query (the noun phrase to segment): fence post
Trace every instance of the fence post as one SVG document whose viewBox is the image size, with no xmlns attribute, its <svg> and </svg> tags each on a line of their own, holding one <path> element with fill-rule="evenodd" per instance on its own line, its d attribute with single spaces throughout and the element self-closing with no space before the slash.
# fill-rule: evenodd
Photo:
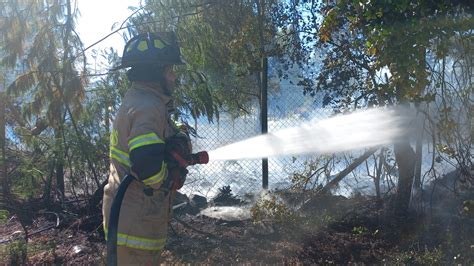
<svg viewBox="0 0 474 266">
<path fill-rule="evenodd" d="M 267 97 L 267 88 L 268 66 L 268 60 L 265 54 L 264 24 L 265 12 L 265 0 L 255 0 L 255 2 L 259 16 L 258 15 L 259 28 L 260 50 L 261 61 L 260 92 L 260 103 L 261 111 L 260 109 L 261 120 L 261 133 L 265 135 L 268 131 L 268 120 Z M 262 158 L 262 186 L 264 189 L 268 188 L 268 158 Z"/>
<path fill-rule="evenodd" d="M 268 107 L 267 103 L 268 85 L 267 79 L 268 73 L 268 60 L 266 56 L 263 56 L 262 59 L 261 85 L 261 106 L 261 133 L 265 135 L 268 131 Z M 262 187 L 267 190 L 268 187 L 268 158 L 262 158 Z"/>
</svg>

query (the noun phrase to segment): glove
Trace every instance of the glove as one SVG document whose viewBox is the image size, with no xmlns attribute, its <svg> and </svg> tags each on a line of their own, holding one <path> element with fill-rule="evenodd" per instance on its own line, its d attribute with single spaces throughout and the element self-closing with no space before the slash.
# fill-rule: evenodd
<svg viewBox="0 0 474 266">
<path fill-rule="evenodd" d="M 183 133 L 179 133 L 171 137 L 166 140 L 165 159 L 167 163 L 168 167 L 168 177 L 165 183 L 166 185 L 165 187 L 171 190 L 177 190 L 181 189 L 184 184 L 188 170 L 185 168 L 190 160 L 191 154 L 189 137 Z"/>
<path fill-rule="evenodd" d="M 185 161 L 188 161 L 190 158 L 191 152 L 189 139 L 186 134 L 182 133 L 183 134 L 179 133 L 167 139 L 166 142 L 165 159 L 167 163 L 170 168 L 179 167 L 185 167 Z M 178 159 L 185 160 L 182 162 Z"/>
<path fill-rule="evenodd" d="M 186 168 L 177 167 L 173 167 L 168 170 L 168 177 L 170 186 L 170 190 L 176 191 L 182 188 L 185 182 L 188 171 Z"/>
</svg>

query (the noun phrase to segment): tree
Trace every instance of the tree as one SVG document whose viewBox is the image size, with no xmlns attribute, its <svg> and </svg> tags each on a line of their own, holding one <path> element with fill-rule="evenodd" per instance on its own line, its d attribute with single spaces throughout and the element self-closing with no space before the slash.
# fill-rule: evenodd
<svg viewBox="0 0 474 266">
<path fill-rule="evenodd" d="M 4 52 L 1 64 L 12 69 L 22 69 L 13 82 L 9 85 L 8 92 L 16 97 L 22 97 L 23 105 L 23 116 L 30 121 L 39 125 L 42 130 L 37 129 L 34 133 L 38 134 L 48 126 L 52 128 L 55 141 L 54 155 L 56 183 L 59 193 L 64 197 L 64 156 L 65 152 L 64 139 L 64 124 L 67 119 L 74 121 L 74 117 L 81 109 L 81 100 L 84 96 L 84 84 L 88 81 L 78 73 L 75 55 L 79 52 L 82 45 L 79 38 L 74 31 L 74 21 L 78 10 L 72 6 L 70 0 L 44 1 L 27 2 L 11 0 L 2 3 L 1 9 L 3 20 L 1 29 Z M 44 196 L 49 200 L 49 195 Z"/>
<path fill-rule="evenodd" d="M 182 48 L 182 52 L 188 64 L 186 68 L 180 69 L 183 80 L 182 85 L 177 96 L 177 102 L 181 109 L 190 114 L 194 118 L 204 115 L 211 119 L 218 114 L 219 109 L 227 111 L 235 116 L 250 113 L 250 102 L 259 98 L 258 83 L 260 68 L 260 34 L 256 1 L 212 1 L 192 0 L 166 1 L 148 1 L 142 13 L 132 20 L 134 27 L 130 30 L 129 34 L 146 31 L 161 31 L 172 30 L 177 32 Z M 271 23 L 261 23 L 266 26 L 263 30 L 266 43 L 270 43 L 275 29 Z M 267 1 L 267 14 L 271 14 L 271 8 L 278 1 Z M 265 51 L 270 55 L 272 51 Z M 269 21 L 269 16 L 265 19 Z"/>
<path fill-rule="evenodd" d="M 94 166 L 100 176 L 107 177 L 109 169 L 109 150 L 110 123 L 118 110 L 121 100 L 129 86 L 129 82 L 124 72 L 120 71 L 113 71 L 97 79 L 89 85 L 86 94 L 87 96 L 84 102 L 84 109 L 88 112 L 82 112 L 79 120 L 81 129 L 88 138 L 88 148 L 80 152 L 86 152 L 89 158 L 93 158 Z M 103 190 L 109 179 L 105 178 L 92 192 L 86 194 L 91 195 L 87 208 L 89 211 L 94 212 L 99 206 L 103 196 Z M 82 166 L 88 163 L 72 152 L 70 161 L 77 165 L 72 169 L 77 169 L 79 180 L 83 182 L 83 187 L 89 191 L 87 184 L 88 181 L 83 178 L 85 176 L 93 176 Z M 106 59 L 109 65 L 114 65 L 120 60 L 116 50 L 110 49 L 94 55 Z"/>
<path fill-rule="evenodd" d="M 4 84 L 3 77 L 0 80 L 0 153 L 1 151 L 0 158 L 0 179 L 1 189 L 0 191 L 4 197 L 6 195 L 10 192 L 9 191 L 7 172 L 6 157 L 6 139 L 5 130 L 6 126 L 5 119 L 5 101 Z"/>
<path fill-rule="evenodd" d="M 308 30 L 316 27 L 319 31 L 307 42 L 291 55 L 291 59 L 299 63 L 310 62 L 315 48 L 323 50 L 323 65 L 319 68 L 314 65 L 307 70 L 300 83 L 305 87 L 305 92 L 313 96 L 324 94 L 324 104 L 333 106 L 339 111 L 370 106 L 399 105 L 412 105 L 424 113 L 431 105 L 445 102 L 447 95 L 439 90 L 448 86 L 443 73 L 440 78 L 436 78 L 438 74 L 432 67 L 436 58 L 443 58 L 447 55 L 446 51 L 453 39 L 472 37 L 472 4 L 467 1 L 432 1 L 336 1 L 318 5 L 313 1 L 294 1 L 298 6 L 282 10 L 283 15 L 299 11 L 306 15 L 298 28 L 308 36 L 315 32 Z M 415 172 L 416 157 L 421 158 L 421 150 L 416 153 L 407 141 L 395 145 L 394 151 L 399 171 L 398 192 L 395 210 L 401 214 L 408 209 Z M 459 95 L 465 95 L 456 99 L 466 107 L 466 92 L 473 89 L 463 84 L 455 89 Z M 456 120 L 455 125 L 460 121 L 470 120 L 469 116 Z M 465 158 L 467 151 L 459 149 Z M 318 14 L 324 15 L 322 20 L 318 19 Z M 443 124 L 446 119 L 442 119 L 438 122 Z M 467 139 L 464 131 L 462 139 Z M 453 129 L 452 122 L 449 128 Z M 438 80 L 438 84 L 432 80 Z"/>
</svg>

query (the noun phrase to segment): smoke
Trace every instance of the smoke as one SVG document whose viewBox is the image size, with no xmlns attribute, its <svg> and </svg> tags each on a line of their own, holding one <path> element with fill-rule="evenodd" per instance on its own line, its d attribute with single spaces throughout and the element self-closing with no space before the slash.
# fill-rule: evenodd
<svg viewBox="0 0 474 266">
<path fill-rule="evenodd" d="M 205 209 L 200 212 L 200 215 L 202 215 L 217 219 L 228 221 L 240 221 L 247 220 L 251 219 L 251 212 L 250 210 L 257 201 L 261 199 L 269 199 L 269 193 L 267 189 L 262 189 L 258 194 L 254 195 L 246 194 L 249 196 L 244 200 L 245 204 L 241 206 L 212 206 Z"/>
<path fill-rule="evenodd" d="M 203 215 L 213 218 L 228 221 L 238 221 L 247 220 L 251 218 L 250 207 L 248 206 L 216 206 L 212 207 L 209 207 L 201 211 L 200 214 Z"/>
</svg>

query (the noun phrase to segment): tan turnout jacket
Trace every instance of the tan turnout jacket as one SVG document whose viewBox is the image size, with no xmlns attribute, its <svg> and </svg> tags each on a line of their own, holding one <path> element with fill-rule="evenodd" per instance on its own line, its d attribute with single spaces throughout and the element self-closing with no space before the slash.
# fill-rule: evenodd
<svg viewBox="0 0 474 266">
<path fill-rule="evenodd" d="M 171 121 L 169 115 L 171 108 L 171 98 L 163 93 L 159 85 L 151 83 L 134 82 L 125 96 L 115 119 L 111 136 L 110 151 L 111 162 L 109 180 L 104 190 L 103 207 L 104 228 L 106 233 L 112 202 L 121 181 L 126 175 L 131 173 L 131 162 L 128 156 L 132 150 L 138 147 L 159 143 L 164 143 L 167 138 L 175 134 L 176 130 Z M 167 235 L 168 223 L 170 212 L 170 198 L 172 193 L 166 194 L 159 190 L 161 184 L 167 176 L 167 168 L 164 162 L 161 171 L 142 181 L 134 180 L 130 185 L 127 190 L 122 203 L 118 226 L 118 245 L 141 250 L 154 251 L 159 251 L 164 247 Z M 147 186 L 155 189 L 152 196 L 148 196 L 143 192 Z"/>
</svg>

